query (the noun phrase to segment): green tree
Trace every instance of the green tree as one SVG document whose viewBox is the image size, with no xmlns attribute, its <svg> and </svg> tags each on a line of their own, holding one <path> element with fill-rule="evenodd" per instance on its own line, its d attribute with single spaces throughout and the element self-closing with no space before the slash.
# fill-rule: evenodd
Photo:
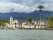
<svg viewBox="0 0 53 40">
<path fill-rule="evenodd" d="M 27 20 L 27 23 L 29 26 L 30 27 L 33 20 L 30 16 Z"/>
<path fill-rule="evenodd" d="M 0 20 L 0 26 L 3 26 L 5 22 L 9 23 L 9 20 Z"/>
<path fill-rule="evenodd" d="M 48 24 L 49 26 L 53 26 L 53 16 L 51 16 L 47 18 Z"/>
<path fill-rule="evenodd" d="M 32 18 L 30 16 L 30 19 L 29 17 L 27 21 L 30 23 L 32 22 Z"/>
<path fill-rule="evenodd" d="M 41 23 L 42 13 L 42 9 L 44 9 L 44 6 L 40 5 L 36 8 L 38 8 L 40 12 L 40 26 L 41 28 Z"/>
</svg>

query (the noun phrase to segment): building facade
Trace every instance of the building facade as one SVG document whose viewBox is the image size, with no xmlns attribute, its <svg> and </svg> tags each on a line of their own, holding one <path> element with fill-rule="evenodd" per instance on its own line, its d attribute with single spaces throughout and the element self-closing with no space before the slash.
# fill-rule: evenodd
<svg viewBox="0 0 53 40">
<path fill-rule="evenodd" d="M 13 29 L 18 28 L 19 28 L 19 21 L 15 19 L 14 21 L 12 15 L 10 18 L 10 22 L 9 23 L 5 22 L 5 26 L 9 28 L 15 28 Z"/>
<path fill-rule="evenodd" d="M 41 21 L 41 27 L 40 25 L 40 21 L 32 21 L 32 23 L 30 24 L 28 24 L 25 22 L 22 23 L 22 27 L 25 28 L 45 28 L 45 22 Z"/>
</svg>

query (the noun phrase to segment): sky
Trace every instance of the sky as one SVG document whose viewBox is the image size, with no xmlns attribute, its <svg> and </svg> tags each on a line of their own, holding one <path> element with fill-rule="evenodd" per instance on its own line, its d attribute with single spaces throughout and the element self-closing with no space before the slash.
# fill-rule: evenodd
<svg viewBox="0 0 53 40">
<path fill-rule="evenodd" d="M 32 12 L 36 10 L 38 10 L 38 7 L 37 9 L 38 5 L 43 5 L 44 7 L 44 9 L 42 10 L 47 11 L 52 11 L 53 13 L 53 0 L 0 0 L 0 12 L 3 13 L 16 12 L 24 12 L 28 13 Z"/>
</svg>

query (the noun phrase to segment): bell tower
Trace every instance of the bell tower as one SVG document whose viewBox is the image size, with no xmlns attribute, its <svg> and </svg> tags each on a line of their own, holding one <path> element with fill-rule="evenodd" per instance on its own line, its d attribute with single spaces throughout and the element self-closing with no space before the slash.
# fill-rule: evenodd
<svg viewBox="0 0 53 40">
<path fill-rule="evenodd" d="M 11 15 L 10 20 L 10 27 L 12 27 L 12 26 L 13 22 L 12 24 L 13 20 L 13 17 Z"/>
</svg>

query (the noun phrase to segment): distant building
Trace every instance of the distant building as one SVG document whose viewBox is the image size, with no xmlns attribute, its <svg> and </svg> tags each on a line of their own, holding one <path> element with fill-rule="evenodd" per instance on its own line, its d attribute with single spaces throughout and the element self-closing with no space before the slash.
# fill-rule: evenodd
<svg viewBox="0 0 53 40">
<path fill-rule="evenodd" d="M 11 15 L 10 19 L 10 23 L 5 22 L 5 26 L 9 28 L 18 28 L 19 26 L 19 21 L 15 20 L 17 19 L 13 20 L 13 17 Z"/>
<path fill-rule="evenodd" d="M 45 22 L 41 21 L 41 27 L 40 25 L 40 21 L 36 21 L 35 24 L 36 28 L 45 28 L 45 24 L 47 24 Z"/>
<path fill-rule="evenodd" d="M 35 28 L 34 22 L 33 20 L 31 24 L 27 23 L 27 21 L 22 23 L 22 28 Z"/>
<path fill-rule="evenodd" d="M 21 28 L 45 28 L 46 22 L 41 21 L 41 27 L 40 25 L 40 21 L 34 21 L 34 20 L 30 23 L 26 22 L 28 21 L 23 22 Z M 19 21 L 15 19 L 14 21 L 12 15 L 10 18 L 10 22 L 8 23 L 6 22 L 4 23 L 5 27 L 11 28 L 15 28 L 13 29 L 18 28 L 19 28 Z"/>
<path fill-rule="evenodd" d="M 45 28 L 45 22 L 41 21 L 41 27 L 40 26 L 40 21 L 32 21 L 31 25 L 29 25 L 25 22 L 22 23 L 22 27 L 24 28 Z"/>
</svg>

